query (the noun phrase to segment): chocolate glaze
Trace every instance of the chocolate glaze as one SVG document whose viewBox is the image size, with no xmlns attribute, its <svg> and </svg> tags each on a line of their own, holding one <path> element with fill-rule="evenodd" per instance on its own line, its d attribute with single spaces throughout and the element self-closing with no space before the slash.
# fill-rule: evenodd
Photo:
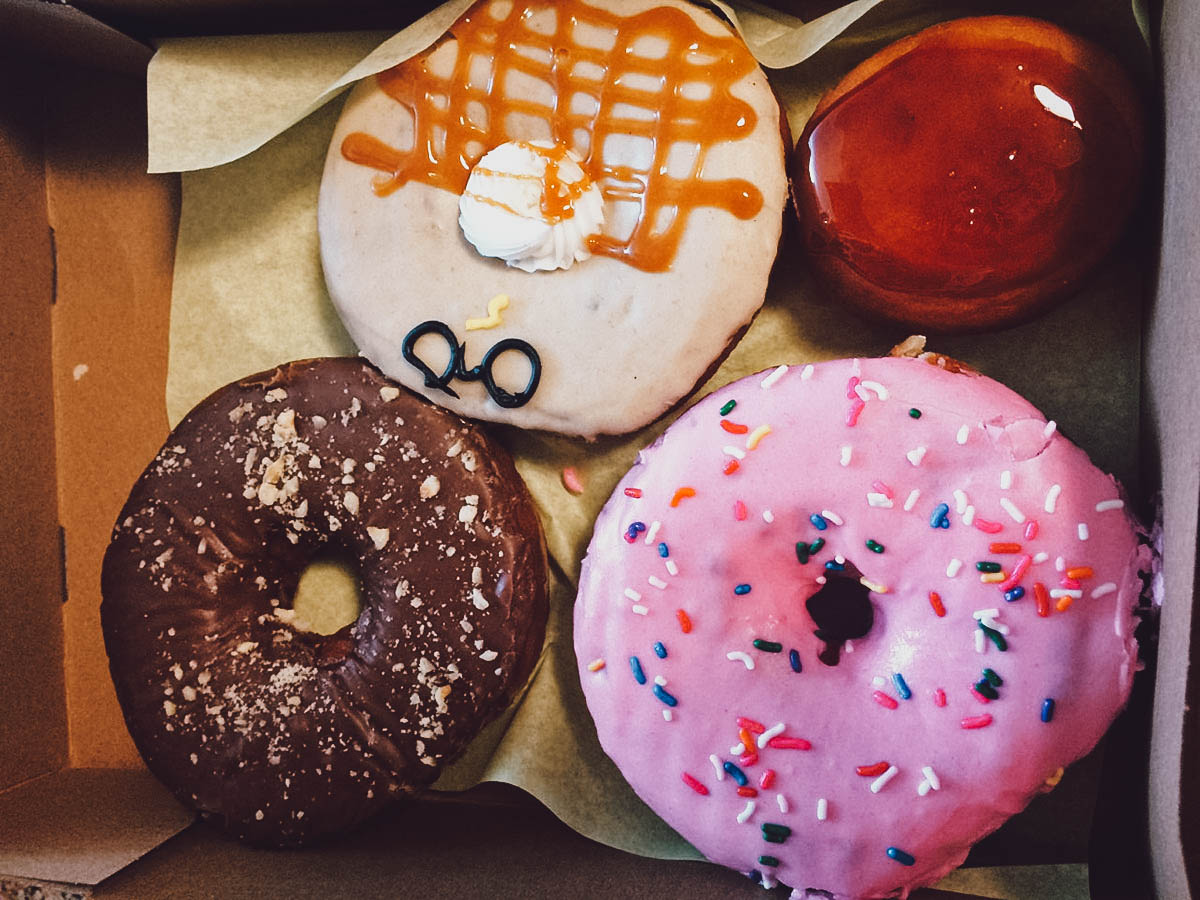
<svg viewBox="0 0 1200 900">
<path fill-rule="evenodd" d="M 355 359 L 322 359 L 291 363 L 222 388 L 198 405 L 178 426 L 136 484 L 118 519 L 103 565 L 101 615 L 110 668 L 129 730 L 149 767 L 179 798 L 244 841 L 295 846 L 361 821 L 394 797 L 427 786 L 483 725 L 504 709 L 527 679 L 540 653 L 548 608 L 544 541 L 534 506 L 509 457 L 475 426 L 396 387 L 373 368 Z M 290 608 L 300 575 L 314 556 L 341 555 L 360 566 L 362 609 L 356 622 L 330 637 L 296 630 Z"/>
</svg>

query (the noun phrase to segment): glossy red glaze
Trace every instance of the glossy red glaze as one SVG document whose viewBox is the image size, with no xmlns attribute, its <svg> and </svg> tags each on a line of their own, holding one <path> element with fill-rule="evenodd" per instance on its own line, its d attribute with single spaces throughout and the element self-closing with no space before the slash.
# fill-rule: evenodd
<svg viewBox="0 0 1200 900">
<path fill-rule="evenodd" d="M 797 208 L 815 269 L 847 298 L 869 313 L 923 329 L 946 332 L 981 330 L 1019 322 L 1065 294 L 1113 247 L 1135 202 L 1142 160 L 1141 124 L 1134 87 L 1103 51 L 1046 23 L 1007 16 L 950 21 L 893 45 L 853 70 L 819 105 L 798 143 L 794 176 Z"/>
</svg>

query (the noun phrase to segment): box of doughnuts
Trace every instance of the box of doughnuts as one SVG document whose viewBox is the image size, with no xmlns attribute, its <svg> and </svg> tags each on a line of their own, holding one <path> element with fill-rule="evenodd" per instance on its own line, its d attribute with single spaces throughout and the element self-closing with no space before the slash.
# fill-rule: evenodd
<svg viewBox="0 0 1200 900">
<path fill-rule="evenodd" d="M 266 5 L 79 0 L 61 4 L 0 3 L 0 182 L 5 336 L 0 661 L 0 898 L 287 896 L 675 895 L 816 898 L 1187 898 L 1200 872 L 1200 734 L 1192 673 L 1200 454 L 1196 405 L 1198 118 L 1190 102 L 1200 14 L 1188 3 L 943 4 L 927 0 L 693 2 L 689 0 L 467 0 Z"/>
</svg>

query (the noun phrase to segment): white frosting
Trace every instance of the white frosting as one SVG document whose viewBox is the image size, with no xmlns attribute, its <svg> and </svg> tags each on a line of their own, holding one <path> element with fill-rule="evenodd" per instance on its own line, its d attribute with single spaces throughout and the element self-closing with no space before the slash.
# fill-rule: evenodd
<svg viewBox="0 0 1200 900">
<path fill-rule="evenodd" d="M 527 271 L 566 269 L 590 256 L 587 239 L 600 232 L 604 222 L 603 201 L 599 187 L 591 182 L 583 168 L 580 157 L 570 150 L 546 141 L 502 143 L 483 156 L 472 171 L 459 202 L 459 223 L 465 236 L 481 255 L 505 260 L 509 265 Z M 562 217 L 548 217 L 542 207 L 546 185 L 577 194 Z M 547 167 L 557 162 L 557 171 L 547 178 Z"/>
</svg>

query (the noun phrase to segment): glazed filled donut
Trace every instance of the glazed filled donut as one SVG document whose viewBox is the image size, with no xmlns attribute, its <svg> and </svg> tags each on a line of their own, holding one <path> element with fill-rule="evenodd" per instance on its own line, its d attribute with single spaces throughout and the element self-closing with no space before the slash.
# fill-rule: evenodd
<svg viewBox="0 0 1200 900">
<path fill-rule="evenodd" d="M 760 307 L 780 237 L 787 188 L 783 116 L 765 77 L 742 41 L 714 14 L 686 0 L 481 0 L 433 48 L 355 87 L 332 136 L 320 190 L 318 221 L 325 277 L 333 303 L 359 350 L 390 376 L 461 415 L 586 437 L 632 431 L 664 413 L 709 373 Z"/>
<path fill-rule="evenodd" d="M 129 731 L 149 768 L 179 799 L 245 841 L 292 846 L 358 823 L 393 797 L 428 785 L 484 724 L 501 712 L 528 678 L 541 649 L 547 612 L 546 561 L 538 517 L 509 457 L 474 426 L 407 393 L 357 359 L 322 359 L 291 363 L 219 389 L 186 416 L 132 489 L 103 562 L 101 615 L 110 668 Z M 358 564 L 362 607 L 356 622 L 327 637 L 297 629 L 292 602 L 301 573 L 317 556 L 340 556 Z"/>
<path fill-rule="evenodd" d="M 1133 608 L 1140 594 L 1138 527 L 1124 507 L 1119 487 L 1024 399 L 994 381 L 965 369 L 908 357 L 785 366 L 740 380 L 710 395 L 681 417 L 626 475 L 599 517 L 583 568 L 575 614 L 575 646 L 583 688 L 601 743 L 639 796 L 708 858 L 762 879 L 838 898 L 901 897 L 961 864 L 972 844 L 1023 808 L 1058 770 L 1089 751 L 1127 700 L 1136 662 Z"/>
</svg>

